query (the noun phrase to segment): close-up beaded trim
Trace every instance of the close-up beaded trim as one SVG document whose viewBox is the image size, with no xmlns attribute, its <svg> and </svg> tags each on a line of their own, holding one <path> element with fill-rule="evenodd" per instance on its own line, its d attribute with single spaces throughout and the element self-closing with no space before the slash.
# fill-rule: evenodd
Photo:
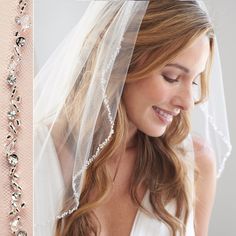
<svg viewBox="0 0 236 236">
<path fill-rule="evenodd" d="M 20 130 L 21 122 L 19 114 L 20 112 L 21 97 L 19 96 L 18 91 L 17 81 L 19 78 L 19 67 L 23 58 L 22 57 L 23 48 L 27 43 L 27 32 L 31 25 L 30 20 L 30 16 L 26 14 L 26 11 L 28 3 L 27 0 L 19 0 L 17 8 L 17 15 L 15 19 L 16 27 L 16 31 L 14 34 L 14 38 L 13 49 L 12 53 L 8 67 L 8 75 L 6 81 L 10 94 L 10 101 L 9 110 L 7 114 L 8 124 L 8 133 L 6 137 L 5 150 L 5 155 L 9 166 L 9 170 L 10 186 L 12 192 L 11 195 L 10 205 L 11 209 L 9 213 L 10 219 L 10 228 L 12 235 L 23 236 L 27 236 L 27 232 L 23 228 L 21 217 L 21 211 L 26 205 L 22 199 L 23 191 L 22 187 L 19 182 L 18 165 L 21 158 L 19 156 L 17 152 L 16 147 L 18 136 Z"/>
</svg>

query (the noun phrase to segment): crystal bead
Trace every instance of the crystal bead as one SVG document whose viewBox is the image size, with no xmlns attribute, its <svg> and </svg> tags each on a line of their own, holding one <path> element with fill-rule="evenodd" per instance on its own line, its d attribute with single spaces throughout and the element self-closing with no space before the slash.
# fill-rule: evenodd
<svg viewBox="0 0 236 236">
<path fill-rule="evenodd" d="M 11 204 L 13 208 L 17 209 L 18 212 L 18 206 L 17 202 L 13 201 L 12 202 Z"/>
<path fill-rule="evenodd" d="M 22 230 L 21 230 L 19 231 L 18 231 L 16 235 L 19 236 L 27 236 L 27 232 Z"/>
<path fill-rule="evenodd" d="M 16 216 L 19 212 L 20 211 L 16 208 L 13 208 L 9 214 L 11 216 Z"/>
<path fill-rule="evenodd" d="M 14 72 L 18 72 L 18 62 L 13 60 L 12 59 L 8 67 L 9 70 Z"/>
<path fill-rule="evenodd" d="M 16 43 L 18 47 L 23 47 L 25 45 L 26 39 L 23 37 L 19 37 L 16 39 Z"/>
<path fill-rule="evenodd" d="M 19 63 L 21 61 L 21 57 L 18 55 L 14 54 L 11 58 L 11 60 L 15 62 L 15 63 Z"/>
<path fill-rule="evenodd" d="M 15 18 L 15 22 L 19 25 L 21 24 L 21 17 L 18 16 Z"/>
<path fill-rule="evenodd" d="M 5 149 L 6 155 L 7 153 L 7 159 L 9 156 L 9 154 L 10 156 L 13 152 L 15 145 L 15 143 L 13 139 L 11 142 L 5 145 L 6 148 Z"/>
<path fill-rule="evenodd" d="M 12 74 L 10 74 L 7 78 L 7 83 L 12 86 L 16 83 L 16 76 Z"/>
<path fill-rule="evenodd" d="M 9 120 L 14 120 L 16 116 L 17 112 L 14 110 L 12 110 L 8 112 L 7 115 Z"/>
<path fill-rule="evenodd" d="M 12 154 L 8 156 L 8 161 L 11 166 L 16 166 L 16 165 L 18 162 L 18 156 L 16 154 Z"/>
<path fill-rule="evenodd" d="M 12 200 L 14 201 L 18 201 L 21 197 L 21 192 L 13 192 L 12 195 Z"/>
<path fill-rule="evenodd" d="M 18 218 L 16 219 L 14 219 L 14 220 L 10 222 L 10 227 L 12 232 L 17 232 L 19 230 L 20 224 L 20 219 Z"/>
<path fill-rule="evenodd" d="M 24 31 L 29 28 L 30 28 L 31 24 L 30 20 L 30 16 L 28 15 L 24 15 L 20 17 L 18 15 L 15 19 L 15 20 L 18 25 L 21 25 L 21 29 Z"/>
</svg>

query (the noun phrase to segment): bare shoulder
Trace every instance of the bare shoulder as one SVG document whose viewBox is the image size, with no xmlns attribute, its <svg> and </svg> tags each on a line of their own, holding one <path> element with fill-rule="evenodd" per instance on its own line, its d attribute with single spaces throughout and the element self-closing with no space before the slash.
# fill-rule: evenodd
<svg viewBox="0 0 236 236">
<path fill-rule="evenodd" d="M 195 162 L 198 168 L 199 168 L 200 174 L 204 174 L 201 172 L 205 172 L 206 175 L 206 173 L 205 171 L 215 172 L 216 168 L 216 157 L 214 151 L 202 138 L 195 136 L 193 138 L 193 143 L 195 158 Z"/>
<path fill-rule="evenodd" d="M 195 189 L 196 193 L 195 216 L 195 235 L 208 235 L 208 228 L 210 220 L 212 210 L 214 202 L 216 186 L 216 158 L 214 152 L 206 142 L 200 138 L 194 136 L 193 141 L 196 167 L 197 165 L 198 175 L 196 176 Z"/>
</svg>

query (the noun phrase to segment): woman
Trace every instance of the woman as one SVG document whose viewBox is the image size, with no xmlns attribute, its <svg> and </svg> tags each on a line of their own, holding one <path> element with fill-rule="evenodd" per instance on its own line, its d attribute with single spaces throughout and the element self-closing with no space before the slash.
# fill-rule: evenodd
<svg viewBox="0 0 236 236">
<path fill-rule="evenodd" d="M 216 176 L 216 161 L 214 151 L 200 138 L 193 137 L 190 133 L 190 112 L 195 104 L 203 102 L 207 96 L 209 76 L 215 42 L 213 29 L 206 12 L 202 9 L 197 1 L 175 1 L 171 0 L 159 1 L 121 1 L 93 2 L 81 21 L 59 48 L 39 74 L 36 81 L 36 137 L 35 146 L 36 166 L 36 235 L 143 235 L 207 235 L 210 215 L 214 199 Z M 196 173 L 194 181 L 194 168 Z"/>
</svg>

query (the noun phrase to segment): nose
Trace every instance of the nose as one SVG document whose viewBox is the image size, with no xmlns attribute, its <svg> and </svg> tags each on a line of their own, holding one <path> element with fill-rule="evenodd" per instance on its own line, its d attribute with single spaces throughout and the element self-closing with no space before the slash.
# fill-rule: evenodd
<svg viewBox="0 0 236 236">
<path fill-rule="evenodd" d="M 192 87 L 187 87 L 185 86 L 176 92 L 175 96 L 173 97 L 172 104 L 176 107 L 184 111 L 187 111 L 193 109 L 194 105 L 194 101 Z"/>
</svg>

